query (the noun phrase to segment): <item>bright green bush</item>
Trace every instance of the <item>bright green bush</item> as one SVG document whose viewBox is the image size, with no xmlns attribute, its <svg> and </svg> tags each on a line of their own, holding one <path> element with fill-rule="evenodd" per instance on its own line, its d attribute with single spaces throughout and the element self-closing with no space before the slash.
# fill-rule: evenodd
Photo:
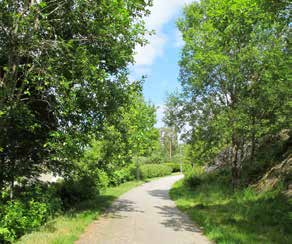
<svg viewBox="0 0 292 244">
<path fill-rule="evenodd" d="M 98 172 L 97 175 L 95 182 L 96 188 L 100 190 L 100 189 L 104 189 L 108 187 L 110 182 L 109 175 L 108 177 L 107 173 L 101 170 L 97 169 Z"/>
<path fill-rule="evenodd" d="M 176 172 L 180 172 L 180 163 L 172 162 L 167 162 L 163 164 L 165 165 L 172 168 L 172 172 L 174 173 Z M 192 165 L 188 163 L 183 163 L 182 165 L 182 169 L 183 173 L 186 173 L 191 171 L 192 169 Z"/>
<path fill-rule="evenodd" d="M 140 166 L 140 175 L 142 179 L 145 179 L 150 178 L 163 176 L 170 175 L 172 172 L 172 168 L 162 164 L 148 164 Z"/>
<path fill-rule="evenodd" d="M 2 209 L 0 224 L 0 242 L 10 242 L 15 239 L 19 237 L 25 233 L 31 231 L 36 228 L 41 226 L 45 222 L 49 216 L 49 212 L 48 207 L 45 203 L 37 202 L 33 200 L 26 203 L 24 203 L 18 200 L 14 200 L 8 202 Z"/>
<path fill-rule="evenodd" d="M 6 228 L 0 227 L 0 243 L 11 242 L 15 239 L 15 238 L 11 232 L 10 232 L 8 228 Z"/>
<path fill-rule="evenodd" d="M 56 193 L 54 186 L 39 182 L 29 182 L 21 181 L 20 184 L 15 186 L 14 193 L 14 200 L 11 201 L 7 190 L 3 189 L 0 199 L 0 243 L 9 243 L 23 234 L 41 226 L 49 217 L 53 215 L 61 209 L 61 202 Z"/>
<path fill-rule="evenodd" d="M 9 200 L 9 197 L 4 189 L 0 198 L 0 243 L 9 243 L 26 233 L 38 228 L 46 222 L 48 218 L 61 211 L 61 199 L 58 197 L 55 184 L 47 184 L 40 182 L 22 182 L 22 184 L 15 187 L 14 196 L 14 200 Z"/>
<path fill-rule="evenodd" d="M 171 168 L 173 173 L 178 172 L 180 172 L 180 163 L 168 162 L 163 164 Z"/>
<path fill-rule="evenodd" d="M 184 178 L 184 183 L 192 187 L 195 187 L 201 184 L 202 180 L 201 179 L 198 175 L 192 174 L 190 174 Z"/>
<path fill-rule="evenodd" d="M 136 166 L 133 164 L 131 164 L 119 170 L 114 171 L 109 177 L 110 179 L 110 185 L 115 186 L 116 186 L 129 181 L 134 180 L 136 176 L 135 177 L 135 172 Z"/>
<path fill-rule="evenodd" d="M 189 164 L 185 163 L 184 165 L 183 163 L 183 172 L 184 174 L 188 174 L 188 172 L 192 172 L 193 171 L 197 169 L 195 169 L 196 167 L 193 168 L 191 164 Z M 198 165 L 197 167 L 199 167 Z"/>
</svg>

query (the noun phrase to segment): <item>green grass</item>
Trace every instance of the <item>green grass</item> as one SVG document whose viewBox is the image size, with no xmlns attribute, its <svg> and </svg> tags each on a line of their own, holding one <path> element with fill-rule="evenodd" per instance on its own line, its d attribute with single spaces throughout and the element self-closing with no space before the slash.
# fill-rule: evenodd
<svg viewBox="0 0 292 244">
<path fill-rule="evenodd" d="M 228 184 L 218 177 L 203 177 L 200 183 L 195 187 L 191 187 L 182 180 L 176 183 L 170 191 L 170 196 L 176 203 L 179 209 L 187 213 L 198 225 L 202 227 L 204 234 L 217 243 L 237 243 L 243 243 L 250 244 L 254 243 L 273 244 L 278 244 L 292 243 L 292 202 L 278 190 L 272 192 L 260 193 L 255 193 L 251 188 L 247 188 L 234 192 L 229 188 Z"/>
<path fill-rule="evenodd" d="M 85 230 L 85 229 L 91 222 L 99 217 L 111 204 L 115 199 L 124 193 L 137 186 L 141 185 L 145 181 L 133 181 L 122 184 L 117 187 L 109 188 L 94 200 L 89 201 L 78 204 L 78 209 L 73 210 L 63 215 L 58 216 L 50 221 L 39 230 L 31 233 L 24 236 L 16 242 L 19 243 L 26 244 L 31 243 L 40 244 L 38 243 L 47 244 L 61 244 L 74 243 Z"/>
</svg>

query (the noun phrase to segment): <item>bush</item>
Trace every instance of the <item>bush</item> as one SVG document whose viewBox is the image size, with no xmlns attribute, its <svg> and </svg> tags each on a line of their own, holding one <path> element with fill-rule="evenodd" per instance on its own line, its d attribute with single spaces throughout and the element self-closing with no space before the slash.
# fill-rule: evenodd
<svg viewBox="0 0 292 244">
<path fill-rule="evenodd" d="M 97 189 L 96 185 L 96 181 L 92 177 L 84 176 L 77 179 L 69 179 L 59 183 L 57 186 L 57 191 L 62 201 L 64 209 L 68 209 L 72 207 L 75 207 L 76 203 L 78 203 L 95 198 L 98 193 L 99 195 L 99 189 Z"/>
<path fill-rule="evenodd" d="M 186 164 L 188 163 L 184 164 L 183 165 L 183 172 L 184 174 L 188 174 L 188 172 L 192 172 L 192 171 L 196 170 L 196 167 L 192 168 L 194 167 L 190 164 Z M 197 167 L 199 167 L 198 165 Z"/>
<path fill-rule="evenodd" d="M 28 202 L 31 200 L 33 200 L 37 202 L 45 203 L 50 214 L 51 215 L 53 215 L 60 211 L 62 207 L 62 203 L 60 198 L 58 195 L 57 191 L 56 184 L 50 184 L 42 182 L 35 182 L 27 183 L 22 187 L 16 188 L 15 191 L 15 197 L 21 201 L 24 202 Z"/>
<path fill-rule="evenodd" d="M 163 164 L 165 165 L 172 168 L 172 171 L 173 173 L 180 172 L 180 163 L 172 162 L 167 162 Z M 188 163 L 183 163 L 182 166 L 182 170 L 184 174 L 186 174 L 191 171 L 192 171 L 192 165 Z"/>
<path fill-rule="evenodd" d="M 103 171 L 99 169 L 95 170 L 97 171 L 97 176 L 95 181 L 95 185 L 98 190 L 104 189 L 107 188 L 110 183 L 110 181 L 109 177 L 106 172 Z"/>
<path fill-rule="evenodd" d="M 169 175 L 172 173 L 172 168 L 162 164 L 148 164 L 140 166 L 140 175 L 142 179 L 144 179 L 158 177 Z"/>
<path fill-rule="evenodd" d="M 200 177 L 194 174 L 189 174 L 191 175 L 186 176 L 184 180 L 185 184 L 186 184 L 191 187 L 195 187 L 201 184 L 202 181 Z"/>
<path fill-rule="evenodd" d="M 6 190 L 2 191 L 2 196 L 0 196 L 0 243 L 7 243 L 11 242 L 22 235 L 39 227 L 46 222 L 49 217 L 52 216 L 61 210 L 61 200 L 57 194 L 55 185 L 52 185 L 36 181 L 34 182 L 28 182 L 26 181 L 19 185 L 15 186 L 14 196 L 15 200 L 9 200 Z"/>
<path fill-rule="evenodd" d="M 158 154 L 154 154 L 149 157 L 147 159 L 145 163 L 148 164 L 158 164 L 163 163 L 163 159 L 162 155 Z"/>
<path fill-rule="evenodd" d="M 126 182 L 133 180 L 135 180 L 135 172 L 136 166 L 133 164 L 131 164 L 119 170 L 114 171 L 109 177 L 110 177 L 110 185 L 115 186 L 119 185 Z"/>
<path fill-rule="evenodd" d="M 202 179 L 204 176 L 204 169 L 202 167 L 196 166 L 198 167 L 190 168 L 185 171 L 185 175 L 184 182 L 185 184 L 191 187 L 195 187 L 201 184 L 202 183 Z"/>
<path fill-rule="evenodd" d="M 6 228 L 0 227 L 0 243 L 11 242 L 15 239 L 15 238 L 11 232 L 10 232 L 8 228 Z"/>
<path fill-rule="evenodd" d="M 25 233 L 31 231 L 36 228 L 41 226 L 48 218 L 50 214 L 49 213 L 48 204 L 39 202 L 32 200 L 28 201 L 30 202 L 24 203 L 18 200 L 14 200 L 8 202 L 2 209 L 0 224 L 0 242 L 11 242 Z"/>
<path fill-rule="evenodd" d="M 180 163 L 168 162 L 169 163 L 165 163 L 163 164 L 171 168 L 172 169 L 172 173 L 179 172 L 180 172 Z"/>
</svg>

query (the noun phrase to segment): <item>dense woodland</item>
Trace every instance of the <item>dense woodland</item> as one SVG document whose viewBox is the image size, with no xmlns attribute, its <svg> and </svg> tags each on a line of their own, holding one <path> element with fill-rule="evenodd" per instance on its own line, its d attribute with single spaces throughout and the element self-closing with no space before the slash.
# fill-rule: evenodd
<svg viewBox="0 0 292 244">
<path fill-rule="evenodd" d="M 220 209 L 209 219 L 208 202 L 198 202 L 199 210 L 194 219 L 212 234 L 210 238 L 223 243 L 288 243 L 292 238 L 291 230 L 292 218 L 291 195 L 283 197 L 291 181 L 291 98 L 292 94 L 290 45 L 291 31 L 291 3 L 287 0 L 203 0 L 187 5 L 177 24 L 185 43 L 181 53 L 179 80 L 183 90 L 168 97 L 164 120 L 167 127 L 156 129 L 156 108 L 144 99 L 142 94 L 143 80 L 133 82 L 129 80 L 129 65 L 134 63 L 135 46 L 147 44 L 146 36 L 152 31 L 145 28 L 144 17 L 148 15 L 152 0 L 103 0 L 99 1 L 69 0 L 0 0 L 0 243 L 9 243 L 38 228 L 55 216 L 78 208 L 78 204 L 94 199 L 110 186 L 117 186 L 124 182 L 166 175 L 183 170 L 186 176 L 184 182 L 177 186 L 172 194 L 175 200 L 198 191 L 218 197 L 224 202 L 236 200 L 236 204 L 224 209 L 225 214 L 231 209 L 236 209 L 240 212 L 245 199 L 256 203 L 261 197 L 260 193 L 249 193 L 255 189 L 261 191 L 269 183 L 274 194 L 262 195 L 270 205 L 264 201 L 259 204 L 266 212 L 260 212 L 258 207 L 250 206 L 249 217 L 258 215 L 258 219 L 248 218 L 245 224 L 268 225 L 257 233 L 262 239 L 229 236 L 235 229 L 225 229 L 216 236 L 212 226 L 224 226 L 224 222 L 217 222 Z M 57 183 L 47 183 L 40 180 L 41 174 L 52 174 L 61 178 Z M 276 218 L 272 220 L 263 217 L 267 213 Z M 220 202 L 217 198 L 210 197 L 207 201 Z M 274 239 L 264 232 L 276 233 Z M 277 175 L 276 179 L 269 181 L 271 175 Z M 177 143 L 180 136 L 184 143 Z M 198 200 L 193 196 L 185 199 Z M 187 203 L 181 209 L 186 210 Z M 197 204 L 190 204 L 191 209 Z"/>
</svg>

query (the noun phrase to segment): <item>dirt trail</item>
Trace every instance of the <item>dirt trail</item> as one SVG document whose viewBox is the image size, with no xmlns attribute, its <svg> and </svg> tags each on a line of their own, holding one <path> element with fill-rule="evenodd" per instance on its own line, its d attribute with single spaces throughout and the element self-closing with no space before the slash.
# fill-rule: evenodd
<svg viewBox="0 0 292 244">
<path fill-rule="evenodd" d="M 109 211 L 102 217 L 89 226 L 86 231 L 76 243 L 81 244 L 89 244 L 93 243 L 104 244 L 195 244 L 200 244 L 211 243 L 204 237 L 199 229 L 190 221 L 188 217 L 176 208 L 174 202 L 170 200 L 168 193 L 173 184 L 183 176 L 177 175 L 163 178 L 145 184 L 133 189 L 120 197 L 113 205 Z"/>
</svg>

